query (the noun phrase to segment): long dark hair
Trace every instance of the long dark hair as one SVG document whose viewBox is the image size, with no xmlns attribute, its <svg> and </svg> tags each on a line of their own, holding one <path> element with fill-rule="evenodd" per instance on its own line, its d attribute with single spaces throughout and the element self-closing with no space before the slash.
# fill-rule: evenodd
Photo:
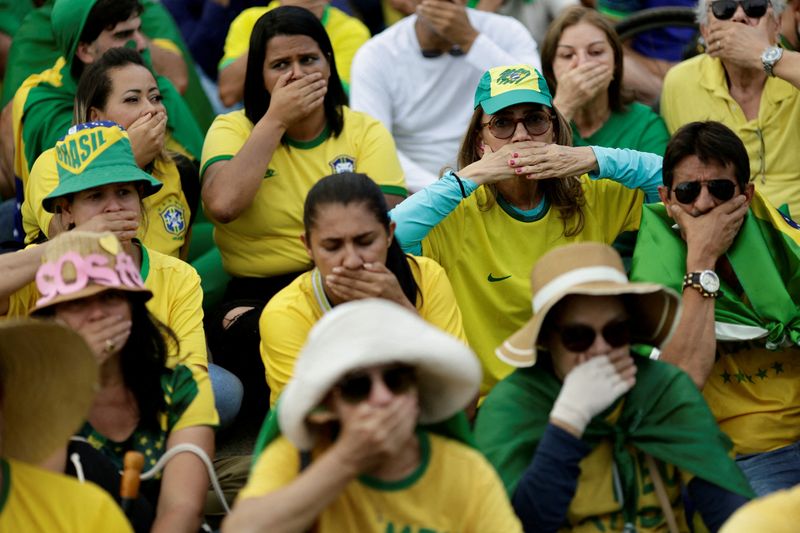
<svg viewBox="0 0 800 533">
<path fill-rule="evenodd" d="M 316 42 L 329 65 L 330 75 L 323 105 L 328 127 L 334 137 L 341 133 L 344 123 L 342 106 L 347 104 L 347 98 L 337 71 L 333 50 L 329 37 L 321 23 L 309 10 L 295 6 L 281 6 L 266 13 L 256 21 L 250 40 L 244 89 L 244 101 L 245 115 L 254 125 L 263 117 L 270 105 L 271 97 L 264 84 L 263 71 L 267 48 L 271 39 L 279 35 L 306 35 Z"/>
<path fill-rule="evenodd" d="M 377 184 L 365 174 L 346 172 L 324 177 L 311 188 L 305 200 L 303 217 L 306 240 L 310 244 L 310 234 L 315 222 L 320 206 L 328 204 L 363 204 L 388 233 L 391 221 L 388 214 L 388 208 L 383 193 Z M 404 294 L 412 304 L 417 305 L 418 297 L 421 306 L 421 295 L 408 262 L 412 258 L 403 252 L 396 238 L 391 241 L 387 254 L 386 266 L 396 277 Z"/>
<path fill-rule="evenodd" d="M 98 60 L 87 66 L 78 84 L 74 106 L 73 123 L 78 124 L 90 122 L 90 108 L 105 109 L 110 95 L 113 89 L 113 83 L 109 71 L 116 68 L 120 68 L 130 65 L 134 65 L 147 68 L 141 56 L 136 50 L 121 47 L 109 49 Z"/>
</svg>

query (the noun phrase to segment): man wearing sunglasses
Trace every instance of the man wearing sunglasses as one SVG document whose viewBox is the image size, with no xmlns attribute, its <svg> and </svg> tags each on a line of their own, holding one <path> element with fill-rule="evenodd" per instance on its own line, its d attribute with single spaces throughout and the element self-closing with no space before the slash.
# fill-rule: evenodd
<svg viewBox="0 0 800 533">
<path fill-rule="evenodd" d="M 800 226 L 779 212 L 748 180 L 749 161 L 743 142 L 728 128 L 716 122 L 694 122 L 679 129 L 668 144 L 663 163 L 663 184 L 659 191 L 664 204 L 645 205 L 633 260 L 632 279 L 659 283 L 682 292 L 683 311 L 672 340 L 663 347 L 659 358 L 675 364 L 687 372 L 702 392 L 722 430 L 732 438 L 738 463 L 759 496 L 800 483 L 800 350 L 800 277 Z"/>
<path fill-rule="evenodd" d="M 527 30 L 520 22 L 510 17 L 467 8 L 464 0 L 411 0 L 407 4 L 417 8 L 410 15 L 374 37 L 360 48 L 353 61 L 350 97 L 350 106 L 355 110 L 364 112 L 380 120 L 393 135 L 409 189 L 413 193 L 438 180 L 443 166 L 455 166 L 459 145 L 471 115 L 471 94 L 464 88 L 476 86 L 483 72 L 498 65 L 517 63 L 529 63 L 540 69 L 540 61 L 536 43 Z"/>
<path fill-rule="evenodd" d="M 786 205 L 793 216 L 800 216 L 800 152 L 797 148 L 797 141 L 800 137 L 800 54 L 777 46 L 780 15 L 786 6 L 785 0 L 700 0 L 697 9 L 697 18 L 706 47 L 706 53 L 685 61 L 670 70 L 665 78 L 661 100 L 661 112 L 671 134 L 683 125 L 696 120 L 712 120 L 720 122 L 731 128 L 744 141 L 750 160 L 749 176 L 757 188 L 776 206 Z"/>
</svg>

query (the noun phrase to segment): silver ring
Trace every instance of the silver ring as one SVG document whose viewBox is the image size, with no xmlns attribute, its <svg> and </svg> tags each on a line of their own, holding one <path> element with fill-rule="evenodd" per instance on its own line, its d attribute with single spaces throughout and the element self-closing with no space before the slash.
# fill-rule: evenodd
<svg viewBox="0 0 800 533">
<path fill-rule="evenodd" d="M 105 342 L 105 350 L 108 352 L 112 352 L 116 349 L 116 345 L 113 340 L 109 339 L 108 338 Z"/>
</svg>

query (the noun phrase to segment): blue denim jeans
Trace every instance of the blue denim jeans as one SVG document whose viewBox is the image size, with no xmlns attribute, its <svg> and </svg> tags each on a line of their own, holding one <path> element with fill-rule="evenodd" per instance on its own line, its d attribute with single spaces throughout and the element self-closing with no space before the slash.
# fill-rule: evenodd
<svg viewBox="0 0 800 533">
<path fill-rule="evenodd" d="M 739 456 L 735 460 L 750 482 L 752 487 L 759 497 L 783 489 L 790 488 L 800 483 L 800 442 L 795 443 L 769 452 Z"/>
<path fill-rule="evenodd" d="M 234 374 L 215 364 L 210 363 L 208 367 L 214 398 L 220 421 L 220 430 L 228 427 L 234 420 L 240 409 L 243 395 L 243 387 L 241 382 Z"/>
</svg>

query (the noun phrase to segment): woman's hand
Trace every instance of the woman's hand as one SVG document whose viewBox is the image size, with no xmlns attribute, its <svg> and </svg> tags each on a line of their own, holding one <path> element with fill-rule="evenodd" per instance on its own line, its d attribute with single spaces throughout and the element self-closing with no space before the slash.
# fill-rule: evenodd
<svg viewBox="0 0 800 533">
<path fill-rule="evenodd" d="M 356 475 L 369 471 L 378 466 L 387 459 L 397 454 L 402 447 L 406 445 L 416 426 L 419 414 L 419 409 L 415 394 L 396 395 L 387 405 L 378 407 L 362 401 L 345 419 L 340 420 L 341 431 L 331 451 L 339 457 L 342 464 L 346 465 Z"/>
<path fill-rule="evenodd" d="M 344 301 L 349 301 L 370 298 L 380 298 L 392 301 L 412 310 L 417 311 L 403 292 L 395 275 L 383 263 L 365 263 L 361 269 L 350 269 L 343 267 L 334 267 L 332 273 L 325 276 L 325 284 L 336 297 Z"/>
<path fill-rule="evenodd" d="M 102 365 L 111 355 L 119 352 L 125 345 L 130 335 L 132 322 L 117 315 L 112 315 L 97 320 L 84 322 L 76 330 L 83 338 L 94 354 L 99 365 Z"/>
<path fill-rule="evenodd" d="M 322 106 L 327 89 L 327 81 L 323 77 L 322 73 L 315 72 L 291 82 L 292 72 L 288 71 L 280 77 L 273 88 L 271 95 L 270 105 L 264 118 L 277 123 L 285 130 L 309 116 L 314 111 Z"/>
<path fill-rule="evenodd" d="M 562 73 L 558 80 L 556 95 L 553 101 L 555 107 L 569 120 L 573 118 L 576 112 L 590 102 L 598 95 L 607 90 L 610 83 L 613 78 L 613 69 L 603 63 L 586 62 Z"/>
<path fill-rule="evenodd" d="M 541 144 L 530 141 L 524 141 L 515 143 L 510 143 L 500 147 L 497 151 L 493 151 L 487 143 L 482 146 L 484 152 L 480 159 L 458 171 L 459 177 L 469 178 L 479 185 L 494 183 L 518 176 L 511 164 L 513 160 L 520 157 L 530 146 Z"/>
<path fill-rule="evenodd" d="M 617 350 L 611 355 L 596 356 L 588 360 L 579 359 L 579 363 L 566 375 L 561 390 L 550 414 L 551 422 L 580 438 L 591 419 L 613 404 L 617 399 L 631 389 L 635 382 L 636 367 L 631 356 L 627 350 Z"/>
<path fill-rule="evenodd" d="M 140 117 L 127 128 L 132 150 L 137 164 L 141 168 L 143 168 L 152 162 L 164 149 L 166 136 L 167 116 L 162 110 L 154 113 L 148 113 Z"/>
<path fill-rule="evenodd" d="M 519 149 L 509 161 L 509 165 L 516 175 L 524 176 L 529 179 L 542 179 L 563 178 L 577 176 L 593 170 L 597 170 L 597 161 L 593 151 L 590 147 L 575 147 L 537 142 L 526 142 L 527 147 Z"/>
<path fill-rule="evenodd" d="M 122 210 L 123 211 L 106 212 L 96 215 L 76 228 L 81 230 L 101 233 L 104 232 L 113 232 L 121 242 L 129 241 L 136 237 L 140 222 L 140 215 L 134 211 Z"/>
</svg>

